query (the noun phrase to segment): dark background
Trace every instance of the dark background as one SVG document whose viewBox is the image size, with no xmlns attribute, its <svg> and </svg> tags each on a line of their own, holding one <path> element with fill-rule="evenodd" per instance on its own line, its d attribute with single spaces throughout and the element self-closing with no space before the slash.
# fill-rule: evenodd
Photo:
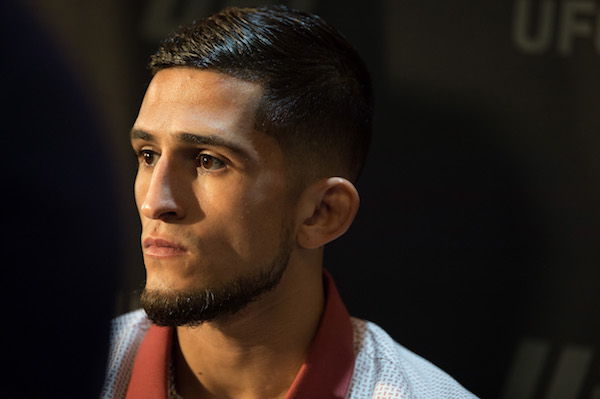
<svg viewBox="0 0 600 399">
<path fill-rule="evenodd" d="M 282 3 L 319 14 L 347 35 L 369 64 L 375 83 L 377 102 L 376 133 L 365 172 L 358 185 L 362 200 L 361 209 L 351 231 L 326 249 L 326 268 L 332 273 L 351 314 L 380 323 L 398 342 L 435 363 L 480 397 L 508 399 L 600 399 L 600 156 L 600 3 L 596 0 L 435 1 L 431 0 L 295 0 Z M 144 65 L 161 38 L 178 26 L 230 5 L 253 5 L 257 2 L 168 0 L 83 2 L 72 0 L 2 1 L 4 152 L 8 155 L 3 172 L 4 239 L 7 272 L 3 296 L 11 385 L 26 397 L 96 397 L 104 365 L 109 318 L 137 307 L 137 294 L 144 277 L 138 238 L 139 227 L 132 194 L 135 166 L 127 136 L 150 76 Z M 37 384 L 24 384 L 14 378 L 38 380 Z"/>
</svg>

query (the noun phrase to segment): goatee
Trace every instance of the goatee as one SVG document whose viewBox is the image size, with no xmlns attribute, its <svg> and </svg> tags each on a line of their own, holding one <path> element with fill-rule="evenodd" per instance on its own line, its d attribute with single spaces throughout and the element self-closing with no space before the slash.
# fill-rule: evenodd
<svg viewBox="0 0 600 399">
<path fill-rule="evenodd" d="M 178 291 L 168 291 L 144 288 L 140 300 L 141 305 L 147 314 L 149 319 L 156 325 L 174 327 L 183 326 L 192 327 L 240 312 L 248 305 L 276 287 L 279 283 L 286 269 L 292 250 L 290 231 L 285 231 L 278 253 L 274 259 L 266 265 L 250 273 L 238 277 L 219 287 L 207 287 L 195 289 Z"/>
</svg>

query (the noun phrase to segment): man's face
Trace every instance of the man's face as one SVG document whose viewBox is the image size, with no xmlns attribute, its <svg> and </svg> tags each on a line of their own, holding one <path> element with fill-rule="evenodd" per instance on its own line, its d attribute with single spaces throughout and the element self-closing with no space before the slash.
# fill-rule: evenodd
<svg viewBox="0 0 600 399">
<path fill-rule="evenodd" d="M 139 167 L 135 185 L 135 197 L 142 224 L 142 244 L 147 276 L 145 290 L 150 301 L 168 305 L 193 300 L 194 295 L 209 300 L 193 306 L 209 306 L 216 301 L 235 302 L 238 309 L 253 298 L 238 299 L 240 287 L 250 286 L 244 296 L 255 297 L 276 284 L 285 267 L 293 244 L 293 206 L 287 197 L 283 155 L 275 139 L 254 129 L 254 116 L 262 91 L 259 85 L 208 71 L 177 67 L 163 70 L 157 73 L 150 84 L 131 134 L 133 147 L 139 158 Z M 181 320 L 175 323 L 163 320 L 163 324 L 190 324 Z"/>
</svg>

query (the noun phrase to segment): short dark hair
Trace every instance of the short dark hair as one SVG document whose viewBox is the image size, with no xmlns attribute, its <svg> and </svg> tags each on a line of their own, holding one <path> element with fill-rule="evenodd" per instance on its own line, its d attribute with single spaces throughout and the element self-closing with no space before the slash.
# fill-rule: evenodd
<svg viewBox="0 0 600 399">
<path fill-rule="evenodd" d="M 260 83 L 264 90 L 255 119 L 256 128 L 276 138 L 293 169 L 292 174 L 303 181 L 329 176 L 342 176 L 354 182 L 359 176 L 367 154 L 372 132 L 373 112 L 373 99 L 370 76 L 365 63 L 345 38 L 318 16 L 280 6 L 255 8 L 228 8 L 205 19 L 194 22 L 166 38 L 148 63 L 153 75 L 164 68 L 183 66 L 211 70 L 245 80 Z"/>
</svg>

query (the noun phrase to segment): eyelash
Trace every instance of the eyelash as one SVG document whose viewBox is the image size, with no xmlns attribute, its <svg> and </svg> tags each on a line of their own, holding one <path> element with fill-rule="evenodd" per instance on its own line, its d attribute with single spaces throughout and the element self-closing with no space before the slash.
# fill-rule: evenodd
<svg viewBox="0 0 600 399">
<path fill-rule="evenodd" d="M 146 162 L 148 158 L 146 157 L 149 156 L 156 157 L 159 155 L 154 151 L 146 149 L 141 149 L 143 150 L 136 151 L 136 155 L 140 164 L 144 163 L 149 166 L 155 166 L 152 164 L 155 164 L 156 160 L 153 161 L 155 162 L 150 163 Z"/>
<path fill-rule="evenodd" d="M 218 158 L 203 152 L 200 152 L 195 158 L 197 168 L 202 169 L 202 173 L 209 173 L 213 171 L 211 168 L 213 163 L 217 163 L 217 170 L 223 168 L 227 166 L 225 162 Z M 157 159 L 155 158 L 160 155 L 154 151 L 147 149 L 143 149 L 135 152 L 140 164 L 144 163 L 148 166 L 155 166 Z M 203 166 L 205 162 L 210 162 L 210 165 L 207 167 Z M 148 159 L 152 159 L 151 163 L 147 162 Z"/>
<path fill-rule="evenodd" d="M 205 153 L 200 153 L 196 158 L 197 168 L 199 168 L 203 169 L 204 174 L 205 173 L 213 171 L 210 167 L 214 163 L 218 164 L 217 165 L 217 170 L 220 169 L 224 168 L 226 166 L 225 162 L 215 157 Z M 207 160 L 211 162 L 211 165 L 208 167 L 204 167 L 203 162 L 207 161 Z"/>
</svg>

